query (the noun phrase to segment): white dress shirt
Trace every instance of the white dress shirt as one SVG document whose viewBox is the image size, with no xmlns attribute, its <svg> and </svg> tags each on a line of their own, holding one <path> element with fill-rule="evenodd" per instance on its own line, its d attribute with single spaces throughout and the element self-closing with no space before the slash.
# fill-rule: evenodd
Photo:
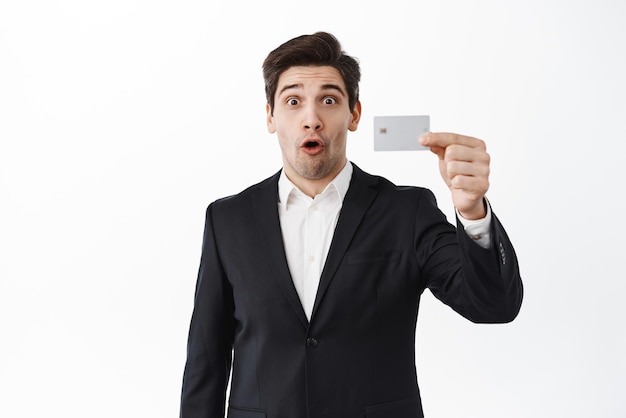
<svg viewBox="0 0 626 418">
<path fill-rule="evenodd" d="M 283 170 L 279 178 L 278 189 L 279 200 L 278 204 L 282 235 L 288 265 L 294 285 L 308 319 L 310 320 L 321 275 L 335 230 L 343 200 L 348 190 L 353 170 L 352 164 L 348 162 L 341 171 L 327 186 L 322 193 L 312 198 L 303 193 L 288 179 Z M 488 215 L 483 220 L 468 221 L 458 215 L 468 235 L 484 248 L 488 248 L 490 244 L 489 232 L 490 228 L 491 210 L 487 204 Z"/>
</svg>

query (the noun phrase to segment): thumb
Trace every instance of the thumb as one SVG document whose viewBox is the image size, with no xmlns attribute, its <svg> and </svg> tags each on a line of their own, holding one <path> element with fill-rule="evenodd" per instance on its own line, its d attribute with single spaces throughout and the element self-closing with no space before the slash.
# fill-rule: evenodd
<svg viewBox="0 0 626 418">
<path fill-rule="evenodd" d="M 422 145 L 430 148 L 430 151 L 437 155 L 441 161 L 442 159 L 443 161 L 445 154 L 445 147 L 443 147 L 436 145 L 428 145 L 432 142 L 430 137 L 430 133 L 425 133 L 427 134 L 420 135 L 418 139 L 418 142 Z"/>
<path fill-rule="evenodd" d="M 431 152 L 437 155 L 440 160 L 444 160 L 445 156 L 445 147 L 433 146 L 429 148 Z"/>
</svg>

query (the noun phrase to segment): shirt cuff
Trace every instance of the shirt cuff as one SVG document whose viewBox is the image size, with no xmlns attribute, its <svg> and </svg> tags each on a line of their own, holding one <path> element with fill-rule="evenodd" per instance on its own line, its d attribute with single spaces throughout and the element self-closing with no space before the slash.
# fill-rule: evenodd
<svg viewBox="0 0 626 418">
<path fill-rule="evenodd" d="M 487 199 L 485 197 L 485 204 L 487 212 L 486 216 L 484 218 L 476 220 L 468 220 L 462 217 L 457 209 L 455 208 L 456 214 L 465 231 L 470 238 L 483 248 L 487 249 L 491 247 L 490 229 L 491 223 L 492 213 L 490 205 Z"/>
</svg>

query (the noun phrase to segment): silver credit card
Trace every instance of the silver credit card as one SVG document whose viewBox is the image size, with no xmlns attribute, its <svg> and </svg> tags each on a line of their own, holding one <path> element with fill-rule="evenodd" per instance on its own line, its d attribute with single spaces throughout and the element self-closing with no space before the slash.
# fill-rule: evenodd
<svg viewBox="0 0 626 418">
<path fill-rule="evenodd" d="M 429 123 L 431 118 L 427 115 L 410 115 L 406 116 L 374 116 L 374 151 L 394 151 L 417 150 L 426 150 L 430 148 L 421 145 L 417 140 L 421 135 L 430 131 Z"/>
</svg>

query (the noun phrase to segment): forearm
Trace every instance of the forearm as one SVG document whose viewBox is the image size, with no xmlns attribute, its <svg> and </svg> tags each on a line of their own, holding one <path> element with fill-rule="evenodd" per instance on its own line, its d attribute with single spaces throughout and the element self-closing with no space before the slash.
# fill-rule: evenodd
<svg viewBox="0 0 626 418">
<path fill-rule="evenodd" d="M 458 218 L 456 229 L 442 217 L 437 218 L 425 203 L 418 215 L 418 229 L 416 236 L 424 249 L 418 248 L 418 255 L 423 254 L 428 257 L 423 259 L 422 272 L 425 278 L 426 285 L 436 297 L 451 307 L 457 312 L 471 321 L 485 323 L 508 322 L 515 318 L 520 308 L 523 290 L 514 249 L 495 214 L 490 214 L 487 249 L 471 236 Z"/>
</svg>

